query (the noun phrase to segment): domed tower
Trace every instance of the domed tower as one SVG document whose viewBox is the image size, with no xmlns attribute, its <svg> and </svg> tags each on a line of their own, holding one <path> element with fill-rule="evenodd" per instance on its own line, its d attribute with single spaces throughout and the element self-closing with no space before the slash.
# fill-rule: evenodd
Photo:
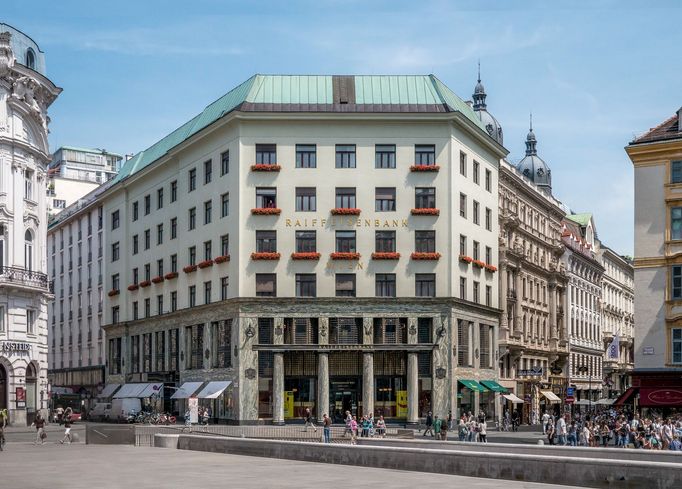
<svg viewBox="0 0 682 489">
<path fill-rule="evenodd" d="M 543 192 L 549 195 L 552 195 L 551 176 L 551 171 L 546 163 L 537 154 L 537 141 L 532 126 L 532 116 L 531 116 L 529 132 L 526 139 L 526 155 L 517 166 L 517 170 L 530 180 Z"/>
<path fill-rule="evenodd" d="M 487 111 L 487 106 L 485 101 L 487 96 L 484 87 L 481 82 L 480 71 L 480 64 L 479 62 L 478 73 L 478 77 L 473 96 L 473 105 L 472 107 L 476 114 L 482 122 L 490 136 L 494 139 L 501 145 L 503 145 L 503 134 L 501 126 L 494 116 Z"/>
</svg>

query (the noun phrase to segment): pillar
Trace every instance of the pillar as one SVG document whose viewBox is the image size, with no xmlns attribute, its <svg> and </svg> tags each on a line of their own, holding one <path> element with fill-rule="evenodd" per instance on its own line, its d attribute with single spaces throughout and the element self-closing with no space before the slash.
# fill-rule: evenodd
<svg viewBox="0 0 682 489">
<path fill-rule="evenodd" d="M 500 268 L 498 277 L 499 283 L 499 306 L 502 311 L 500 321 L 501 332 L 504 338 L 508 338 L 509 328 L 507 310 L 508 306 L 507 299 L 508 280 L 507 273 L 507 265 L 506 260 L 501 260 L 499 264 Z"/>
<path fill-rule="evenodd" d="M 330 404 L 329 397 L 329 362 L 328 353 L 324 352 L 319 352 L 318 357 L 317 402 L 316 416 L 319 423 L 323 418 L 323 414 L 332 415 L 329 411 Z"/>
<path fill-rule="evenodd" d="M 418 353 L 409 351 L 407 361 L 407 402 L 408 404 L 407 425 L 415 425 L 419 423 L 418 390 Z"/>
<path fill-rule="evenodd" d="M 374 409 L 374 380 L 373 357 L 373 352 L 365 352 L 363 355 L 363 386 L 362 390 L 363 392 L 362 407 L 363 405 L 362 413 L 363 415 L 373 413 Z"/>
<path fill-rule="evenodd" d="M 283 352 L 274 352 L 273 375 L 273 424 L 284 424 L 284 377 L 283 356 Z"/>
<path fill-rule="evenodd" d="M 551 282 L 548 284 L 549 294 L 550 324 L 550 340 L 558 340 L 557 317 L 557 306 L 556 295 L 557 291 L 556 284 L 557 283 Z"/>
<path fill-rule="evenodd" d="M 522 312 L 522 305 L 523 293 L 521 271 L 520 264 L 516 270 L 515 281 L 516 301 L 515 305 L 514 320 L 514 325 L 513 329 L 514 333 L 514 336 L 521 336 L 522 332 L 522 326 L 521 322 Z"/>
</svg>

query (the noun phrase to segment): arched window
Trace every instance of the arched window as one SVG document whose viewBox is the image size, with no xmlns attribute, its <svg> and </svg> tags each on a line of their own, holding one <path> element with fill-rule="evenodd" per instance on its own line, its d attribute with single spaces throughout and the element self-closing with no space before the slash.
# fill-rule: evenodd
<svg viewBox="0 0 682 489">
<path fill-rule="evenodd" d="M 33 236 L 30 230 L 26 230 L 25 235 L 25 259 L 24 263 L 27 270 L 31 271 L 33 268 Z"/>
<path fill-rule="evenodd" d="M 32 48 L 28 48 L 26 52 L 26 66 L 31 69 L 35 71 L 35 63 L 36 59 L 35 58 L 35 54 Z"/>
</svg>

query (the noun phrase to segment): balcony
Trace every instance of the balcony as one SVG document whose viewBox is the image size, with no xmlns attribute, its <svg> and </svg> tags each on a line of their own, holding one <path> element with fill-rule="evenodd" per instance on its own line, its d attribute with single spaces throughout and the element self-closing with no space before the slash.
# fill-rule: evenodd
<svg viewBox="0 0 682 489">
<path fill-rule="evenodd" d="M 33 271 L 18 267 L 0 267 L 0 285 L 12 285 L 20 287 L 45 289 L 50 292 L 53 292 L 53 282 L 49 280 L 47 274 Z"/>
</svg>

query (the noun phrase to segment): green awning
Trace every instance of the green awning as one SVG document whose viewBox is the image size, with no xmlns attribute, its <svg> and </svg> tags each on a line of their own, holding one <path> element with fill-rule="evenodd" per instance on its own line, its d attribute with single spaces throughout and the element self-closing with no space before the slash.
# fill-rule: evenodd
<svg viewBox="0 0 682 489">
<path fill-rule="evenodd" d="M 472 380 L 460 379 L 458 382 L 465 386 L 467 388 L 475 392 L 484 392 L 488 391 L 488 389 L 476 381 Z"/>
<path fill-rule="evenodd" d="M 496 382 L 497 381 L 491 380 L 481 380 L 483 381 L 479 382 L 492 391 L 501 393 L 505 394 L 509 391 L 507 389 Z"/>
</svg>

